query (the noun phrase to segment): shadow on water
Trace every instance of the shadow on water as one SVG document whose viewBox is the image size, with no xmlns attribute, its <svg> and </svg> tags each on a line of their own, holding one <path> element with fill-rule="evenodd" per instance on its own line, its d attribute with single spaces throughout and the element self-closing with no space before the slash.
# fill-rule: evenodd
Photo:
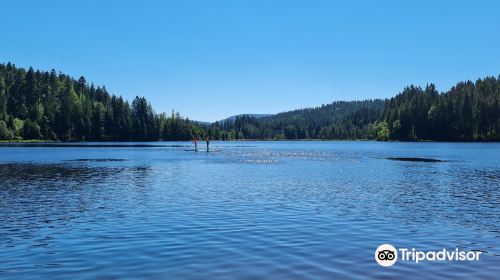
<svg viewBox="0 0 500 280">
<path fill-rule="evenodd" d="M 65 160 L 68 162 L 118 162 L 127 161 L 127 159 L 123 159 L 105 158 L 90 159 L 84 158 L 86 159 L 81 158 L 83 159 Z"/>
<path fill-rule="evenodd" d="M 0 143 L 0 147 L 56 147 L 79 148 L 160 148 L 171 147 L 175 148 L 186 147 L 190 145 L 176 144 L 143 144 L 139 143 L 135 144 L 126 143 L 89 143 L 75 143 L 55 142 L 53 143 L 49 142 L 44 143 Z"/>
<path fill-rule="evenodd" d="M 93 166 L 94 160 L 71 163 L 14 163 L 0 164 L 0 209 L 3 215 L 3 227 L 0 227 L 0 244 L 7 246 L 15 243 L 16 238 L 27 240 L 34 246 L 46 246 L 38 240 L 41 231 L 49 229 L 53 232 L 44 238 L 52 238 L 54 233 L 59 233 L 70 230 L 76 224 L 88 224 L 88 229 L 94 223 L 108 219 L 124 217 L 123 210 L 116 209 L 116 205 L 131 203 L 131 196 L 139 196 L 145 191 L 141 186 L 147 186 L 151 170 L 150 166 Z M 98 160 L 94 162 L 103 162 Z"/>
<path fill-rule="evenodd" d="M 411 157 L 388 157 L 385 159 L 397 161 L 417 162 L 447 162 L 449 161 L 436 159 L 429 158 Z"/>
<path fill-rule="evenodd" d="M 26 182 L 42 180 L 42 181 L 47 180 L 54 182 L 63 181 L 69 181 L 73 180 L 78 181 L 86 180 L 95 177 L 111 176 L 117 172 L 119 172 L 121 168 L 111 168 L 95 167 L 79 165 L 57 164 L 58 163 L 50 164 L 18 163 L 10 163 L 6 164 L 0 164 L 0 176 L 4 181 L 13 180 L 12 184 L 17 185 L 22 182 Z M 5 183 L 0 185 L 7 187 Z"/>
<path fill-rule="evenodd" d="M 105 183 L 125 184 L 129 183 L 131 178 L 145 177 L 149 176 L 150 166 L 102 166 L 101 164 L 126 161 L 126 159 L 119 159 L 105 158 L 103 159 L 79 159 L 66 161 L 65 163 L 14 163 L 0 164 L 0 178 L 2 178 L 2 182 L 0 182 L 0 190 L 4 190 L 8 191 L 15 190 L 20 188 L 41 189 L 49 187 L 54 188 L 60 187 L 64 189 L 70 187 L 79 185 L 88 187 L 101 185 Z M 100 165 L 93 165 L 94 163 Z"/>
</svg>

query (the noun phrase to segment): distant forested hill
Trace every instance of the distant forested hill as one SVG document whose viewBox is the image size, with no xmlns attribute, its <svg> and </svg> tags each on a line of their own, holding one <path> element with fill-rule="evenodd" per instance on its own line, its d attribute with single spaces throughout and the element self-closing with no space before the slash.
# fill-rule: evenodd
<svg viewBox="0 0 500 280">
<path fill-rule="evenodd" d="M 240 114 L 232 116 L 231 116 L 217 122 L 220 122 L 218 123 L 225 122 L 233 122 L 235 121 L 237 117 L 248 116 L 249 116 L 257 119 L 271 116 L 274 114 Z"/>
<path fill-rule="evenodd" d="M 340 101 L 314 108 L 301 109 L 268 116 L 241 115 L 211 124 L 191 121 L 181 117 L 179 113 L 157 114 L 145 97 L 136 97 L 131 104 L 121 97 L 108 93 L 105 87 L 94 86 L 81 77 L 77 80 L 53 70 L 49 72 L 19 68 L 12 64 L 0 64 L 0 140 L 34 139 L 68 141 L 131 141 L 188 140 L 196 137 L 226 140 L 239 139 L 357 139 L 402 140 L 500 141 L 500 78 L 490 77 L 472 82 L 461 82 L 445 93 L 438 93 L 432 83 L 423 89 L 415 86 L 407 87 L 395 97 L 386 100 Z"/>
<path fill-rule="evenodd" d="M 394 97 L 387 100 L 373 100 L 345 102 L 341 101 L 315 108 L 302 109 L 283 113 L 264 118 L 257 119 L 249 116 L 238 116 L 234 122 L 226 123 L 215 123 L 213 127 L 217 136 L 218 129 L 228 132 L 232 138 L 269 139 L 366 139 L 411 141 L 426 140 L 453 141 L 500 141 L 500 78 L 488 77 L 475 81 L 460 82 L 447 92 L 438 93 L 433 84 L 429 84 L 425 88 L 410 86 Z"/>
<path fill-rule="evenodd" d="M 369 132 L 372 124 L 379 119 L 381 111 L 384 105 L 384 100 L 368 100 L 364 101 L 349 101 L 351 102 L 340 101 L 314 108 L 301 109 L 282 113 L 266 117 L 257 118 L 247 115 L 237 116 L 234 120 L 223 122 L 215 122 L 212 128 L 214 135 L 218 135 L 218 131 L 229 131 L 232 138 L 243 139 L 324 139 L 362 139 L 370 138 Z"/>
</svg>

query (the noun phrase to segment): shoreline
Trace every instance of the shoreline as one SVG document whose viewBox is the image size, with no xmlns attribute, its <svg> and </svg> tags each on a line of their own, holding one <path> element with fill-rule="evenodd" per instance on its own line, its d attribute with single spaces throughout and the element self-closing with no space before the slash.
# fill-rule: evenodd
<svg viewBox="0 0 500 280">
<path fill-rule="evenodd" d="M 387 140 L 365 139 L 234 139 L 232 140 L 210 140 L 210 142 L 286 142 L 380 142 L 409 143 L 500 143 L 500 139 L 496 140 Z M 0 140 L 0 144 L 31 144 L 29 143 L 38 144 L 73 144 L 96 143 L 139 143 L 174 142 L 189 142 L 192 140 L 153 140 L 149 141 L 133 140 L 112 140 L 90 141 L 67 141 L 45 140 Z"/>
</svg>

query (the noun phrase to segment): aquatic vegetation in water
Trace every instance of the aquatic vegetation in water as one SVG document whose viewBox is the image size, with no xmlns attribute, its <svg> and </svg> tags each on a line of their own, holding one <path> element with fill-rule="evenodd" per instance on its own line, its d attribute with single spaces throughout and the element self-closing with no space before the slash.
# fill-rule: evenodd
<svg viewBox="0 0 500 280">
<path fill-rule="evenodd" d="M 99 158 L 95 159 L 81 159 L 67 160 L 65 161 L 74 162 L 119 162 L 128 160 L 126 159 L 122 159 L 104 158 Z"/>
<path fill-rule="evenodd" d="M 399 161 L 418 162 L 447 162 L 447 160 L 443 160 L 428 158 L 410 157 L 388 157 L 385 159 Z"/>
</svg>

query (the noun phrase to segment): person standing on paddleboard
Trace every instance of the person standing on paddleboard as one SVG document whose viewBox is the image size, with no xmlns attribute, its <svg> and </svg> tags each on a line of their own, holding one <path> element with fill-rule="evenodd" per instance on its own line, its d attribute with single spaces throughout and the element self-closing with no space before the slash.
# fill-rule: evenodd
<svg viewBox="0 0 500 280">
<path fill-rule="evenodd" d="M 194 138 L 193 142 L 195 146 L 195 151 L 198 151 L 197 142 L 197 138 Z"/>
<path fill-rule="evenodd" d="M 206 151 L 209 152 L 209 139 L 207 136 L 206 141 Z"/>
</svg>

